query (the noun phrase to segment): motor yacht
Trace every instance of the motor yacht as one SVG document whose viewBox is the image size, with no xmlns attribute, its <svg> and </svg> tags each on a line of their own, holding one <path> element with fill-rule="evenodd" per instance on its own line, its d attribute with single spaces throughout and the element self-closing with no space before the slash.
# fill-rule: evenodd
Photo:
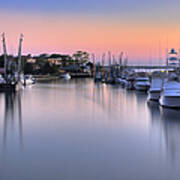
<svg viewBox="0 0 180 180">
<path fill-rule="evenodd" d="M 159 102 L 161 106 L 165 107 L 174 108 L 180 108 L 180 80 L 179 75 L 178 75 L 174 73 L 172 74 L 171 74 L 167 80 L 165 80 L 163 88 Z"/>
<path fill-rule="evenodd" d="M 150 88 L 148 92 L 148 100 L 153 101 L 159 101 L 160 96 L 162 89 L 163 81 L 164 77 L 165 76 L 161 73 L 156 72 L 152 74 L 151 83 Z"/>
<path fill-rule="evenodd" d="M 135 79 L 135 81 L 134 86 L 136 90 L 141 91 L 147 91 L 150 87 L 149 79 L 148 76 L 137 76 Z"/>
</svg>

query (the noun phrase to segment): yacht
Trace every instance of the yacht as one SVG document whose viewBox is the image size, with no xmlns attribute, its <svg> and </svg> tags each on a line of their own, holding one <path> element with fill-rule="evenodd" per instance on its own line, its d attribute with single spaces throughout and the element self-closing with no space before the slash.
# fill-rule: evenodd
<svg viewBox="0 0 180 180">
<path fill-rule="evenodd" d="M 159 72 L 160 73 L 156 72 L 152 74 L 152 76 L 150 88 L 148 92 L 148 100 L 153 101 L 159 101 L 160 95 L 162 90 L 163 80 L 163 74 Z"/>
<path fill-rule="evenodd" d="M 161 95 L 159 102 L 161 106 L 165 107 L 174 108 L 180 108 L 180 79 L 178 75 L 174 73 L 172 73 L 164 83 L 163 89 Z"/>
<path fill-rule="evenodd" d="M 148 76 L 147 77 L 144 73 L 143 75 L 137 75 L 137 78 L 136 76 L 134 86 L 136 90 L 141 91 L 147 91 L 150 87 L 149 79 Z"/>
</svg>

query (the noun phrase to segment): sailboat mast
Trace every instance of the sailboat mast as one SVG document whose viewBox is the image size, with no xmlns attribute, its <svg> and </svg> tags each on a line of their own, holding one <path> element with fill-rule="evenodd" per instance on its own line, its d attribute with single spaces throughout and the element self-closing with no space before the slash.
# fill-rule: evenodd
<svg viewBox="0 0 180 180">
<path fill-rule="evenodd" d="M 23 38 L 23 34 L 20 35 L 19 43 L 18 56 L 18 77 L 20 75 L 21 71 L 21 58 L 22 60 L 21 56 L 22 44 Z"/>
<path fill-rule="evenodd" d="M 162 53 L 161 48 L 162 50 L 161 45 L 161 41 L 159 39 L 159 65 L 162 65 Z"/>
<path fill-rule="evenodd" d="M 168 39 L 167 37 L 167 41 L 166 54 L 166 66 L 168 66 L 169 65 L 168 60 L 169 62 L 169 54 L 168 43 Z"/>
<path fill-rule="evenodd" d="M 95 61 L 95 56 L 96 55 L 92 54 L 93 66 L 93 77 L 95 77 L 96 70 Z"/>
<path fill-rule="evenodd" d="M 121 68 L 122 64 L 122 60 L 123 52 L 121 52 L 119 58 L 119 65 Z"/>
<path fill-rule="evenodd" d="M 5 78 L 6 80 L 7 72 L 7 53 L 6 44 L 5 37 L 5 33 L 3 33 L 2 36 L 3 47 L 4 57 L 4 72 Z"/>
<path fill-rule="evenodd" d="M 104 68 L 105 60 L 105 53 L 103 53 L 102 58 L 102 77 L 104 80 L 105 76 L 105 72 Z"/>
<path fill-rule="evenodd" d="M 109 73 L 111 73 L 111 52 L 109 50 L 108 54 L 109 62 Z"/>
</svg>

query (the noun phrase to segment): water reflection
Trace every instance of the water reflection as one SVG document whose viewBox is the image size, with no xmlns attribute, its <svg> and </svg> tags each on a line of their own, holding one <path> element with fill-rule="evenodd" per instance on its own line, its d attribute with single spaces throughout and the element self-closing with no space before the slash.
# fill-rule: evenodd
<svg viewBox="0 0 180 180">
<path fill-rule="evenodd" d="M 171 109 L 161 108 L 161 119 L 162 119 L 165 136 L 165 138 L 167 149 L 168 157 L 170 156 L 172 163 L 174 164 L 178 163 L 179 166 L 180 164 L 179 165 L 180 160 L 180 138 L 179 140 L 180 134 L 180 112 L 179 110 L 175 110 Z"/>
<path fill-rule="evenodd" d="M 5 99 L 4 104 L 5 102 L 4 110 L 4 114 L 3 131 L 3 148 L 4 152 L 6 151 L 7 147 L 7 145 L 8 137 L 17 130 L 18 137 L 19 141 L 19 146 L 22 151 L 23 149 L 23 127 L 21 103 L 21 93 L 19 92 L 17 93 L 5 93 L 4 96 Z"/>
<path fill-rule="evenodd" d="M 149 110 L 151 119 L 152 120 L 152 124 L 154 124 L 158 121 L 160 120 L 160 115 L 161 115 L 160 111 L 160 107 L 158 102 L 152 101 L 148 101 L 148 104 L 147 102 Z"/>
<path fill-rule="evenodd" d="M 167 179 L 178 180 L 180 169 L 180 144 L 179 140 L 180 132 L 180 125 L 178 118 L 180 115 L 179 111 L 171 112 L 171 110 L 161 109 L 157 103 L 146 104 L 147 94 L 133 91 L 127 91 L 121 87 L 99 84 L 94 84 L 92 80 L 86 79 L 73 79 L 69 81 L 56 81 L 52 83 L 35 84 L 31 89 L 27 88 L 20 94 L 0 94 L 0 102 L 2 105 L 0 109 L 0 122 L 4 138 L 4 150 L 6 153 L 6 161 L 2 161 L 0 169 L 1 172 L 0 179 L 10 180 L 14 177 L 19 180 L 24 179 L 70 179 L 75 178 L 79 180 L 92 179 L 104 180 L 108 179 L 155 179 L 162 180 Z M 23 149 L 23 125 L 24 127 L 24 139 L 26 146 L 22 154 L 19 148 Z M 21 102 L 23 105 L 23 111 L 21 108 Z"/>
<path fill-rule="evenodd" d="M 179 167 L 180 163 L 180 138 L 179 140 L 180 134 L 180 110 L 177 110 L 165 108 L 160 107 L 158 103 L 154 102 L 149 102 L 148 105 L 150 114 L 152 129 L 151 134 L 154 133 L 155 135 L 156 131 L 157 131 L 159 135 L 160 136 L 155 139 L 159 139 L 158 143 L 161 147 L 164 141 L 165 145 L 165 152 L 168 163 L 166 164 L 170 165 L 169 162 L 173 165 L 175 165 L 172 167 Z"/>
</svg>

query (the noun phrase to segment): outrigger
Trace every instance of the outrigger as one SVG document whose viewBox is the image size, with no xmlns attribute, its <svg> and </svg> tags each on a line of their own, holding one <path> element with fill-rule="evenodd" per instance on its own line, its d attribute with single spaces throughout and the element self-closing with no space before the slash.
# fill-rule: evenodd
<svg viewBox="0 0 180 180">
<path fill-rule="evenodd" d="M 7 56 L 7 51 L 6 46 L 5 35 L 3 32 L 2 37 L 2 39 L 4 55 L 4 74 L 3 81 L 1 81 L 0 86 L 0 91 L 3 92 L 14 92 L 19 90 L 23 88 L 23 83 L 22 85 L 21 79 L 24 77 L 22 73 L 21 62 L 21 50 L 23 38 L 23 36 L 21 33 L 19 42 L 18 59 L 18 66 L 14 60 L 13 59 Z"/>
</svg>

